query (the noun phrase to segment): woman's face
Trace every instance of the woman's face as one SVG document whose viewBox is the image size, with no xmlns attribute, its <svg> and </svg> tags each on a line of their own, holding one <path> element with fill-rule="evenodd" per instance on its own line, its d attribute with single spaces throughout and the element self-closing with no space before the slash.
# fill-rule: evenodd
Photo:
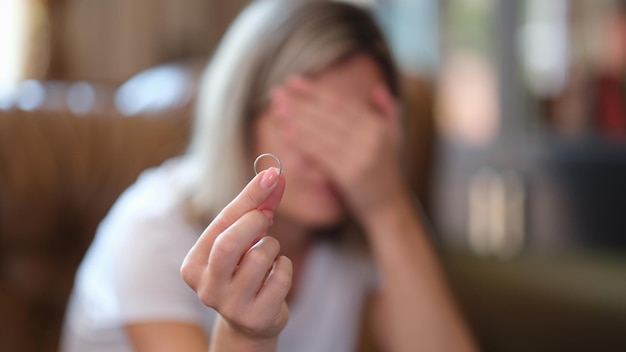
<svg viewBox="0 0 626 352">
<path fill-rule="evenodd" d="M 264 153 L 272 153 L 280 159 L 283 165 L 283 172 L 286 178 L 286 188 L 280 205 L 277 211 L 277 215 L 291 221 L 307 227 L 320 228 L 336 225 L 346 218 L 347 213 L 338 191 L 324 172 L 313 160 L 290 146 L 286 138 L 282 119 L 269 109 L 259 117 L 255 126 L 256 139 L 255 156 Z M 384 80 L 381 71 L 374 61 L 364 55 L 358 55 L 350 59 L 328 68 L 310 79 L 311 83 L 348 102 L 355 101 L 367 104 L 371 101 L 371 95 L 374 88 L 383 84 Z M 268 164 L 261 164 L 259 169 L 263 169 L 269 166 L 275 166 L 275 162 L 270 158 L 263 158 Z"/>
</svg>

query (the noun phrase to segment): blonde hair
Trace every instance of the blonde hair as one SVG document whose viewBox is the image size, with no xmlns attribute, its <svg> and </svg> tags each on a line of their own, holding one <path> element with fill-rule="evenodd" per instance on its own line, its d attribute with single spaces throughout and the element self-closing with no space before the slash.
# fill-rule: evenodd
<svg viewBox="0 0 626 352">
<path fill-rule="evenodd" d="M 278 85 L 292 74 L 312 75 L 359 52 L 370 56 L 380 67 L 392 94 L 399 95 L 397 77 L 390 53 L 377 26 L 366 11 L 349 4 L 331 1 L 264 0 L 253 3 L 236 20 L 226 34 L 202 77 L 197 102 L 194 130 L 187 156 L 200 167 L 189 191 L 191 210 L 205 220 L 212 218 L 237 195 L 253 175 L 251 151 L 254 143 L 253 122 L 267 102 L 272 88 Z"/>
</svg>

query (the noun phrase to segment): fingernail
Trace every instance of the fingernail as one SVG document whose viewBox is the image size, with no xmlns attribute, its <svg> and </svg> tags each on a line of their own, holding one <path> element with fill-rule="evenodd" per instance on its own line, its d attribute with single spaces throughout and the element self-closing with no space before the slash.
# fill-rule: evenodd
<svg viewBox="0 0 626 352">
<path fill-rule="evenodd" d="M 273 166 L 265 171 L 260 182 L 261 186 L 267 189 L 271 188 L 277 183 L 279 174 L 279 170 Z"/>
<path fill-rule="evenodd" d="M 260 211 L 270 220 L 273 220 L 273 215 L 275 214 L 271 211 L 266 209 L 264 209 Z"/>
</svg>

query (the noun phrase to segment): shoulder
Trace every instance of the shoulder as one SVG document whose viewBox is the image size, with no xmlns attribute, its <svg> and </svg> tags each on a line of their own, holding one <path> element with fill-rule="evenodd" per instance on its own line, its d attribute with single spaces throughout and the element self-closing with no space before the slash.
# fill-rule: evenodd
<svg viewBox="0 0 626 352">
<path fill-rule="evenodd" d="M 201 319 L 200 312 L 205 311 L 199 304 L 196 294 L 182 280 L 179 270 L 186 255 L 197 239 L 203 229 L 190 221 L 185 210 L 184 194 L 182 192 L 187 170 L 180 160 L 173 160 L 155 169 L 145 171 L 137 181 L 121 198 L 103 224 L 101 230 L 103 236 L 117 237 L 113 266 L 113 283 L 119 298 L 120 310 L 124 321 L 144 321 L 152 319 L 171 319 L 197 322 Z"/>
<path fill-rule="evenodd" d="M 142 172 L 134 183 L 127 189 L 122 194 L 118 199 L 105 219 L 112 218 L 133 218 L 156 217 L 170 213 L 175 208 L 180 208 L 184 199 L 186 188 L 188 181 L 194 173 L 192 164 L 188 161 L 182 158 L 174 158 L 165 162 L 159 166 L 148 169 Z"/>
<path fill-rule="evenodd" d="M 181 159 L 172 159 L 157 167 L 146 170 L 139 177 L 136 182 L 123 193 L 99 227 L 92 249 L 102 265 L 108 265 L 111 271 L 111 283 L 117 292 L 122 307 L 129 310 L 139 302 L 162 298 L 173 299 L 179 295 L 193 297 L 188 295 L 188 289 L 180 277 L 179 269 L 188 251 L 196 241 L 202 229 L 189 221 L 185 211 L 184 182 L 188 174 L 187 164 Z"/>
<path fill-rule="evenodd" d="M 123 193 L 99 227 L 95 237 L 78 271 L 73 295 L 74 319 L 91 322 L 97 325 L 103 321 L 123 323 L 158 320 L 170 320 L 196 322 L 207 320 L 211 315 L 201 304 L 193 291 L 184 283 L 178 271 L 188 251 L 196 241 L 202 229 L 187 220 L 181 191 L 184 166 L 173 159 L 158 167 L 145 171 L 129 189 Z"/>
<path fill-rule="evenodd" d="M 184 186 L 187 173 L 187 166 L 182 159 L 172 159 L 159 166 L 146 170 L 138 178 L 118 199 L 98 227 L 94 241 L 89 251 L 100 253 L 108 252 L 107 256 L 128 254 L 134 259 L 139 257 L 158 253 L 164 248 L 169 248 L 168 254 L 182 256 L 189 247 L 193 245 L 198 231 L 187 219 L 184 200 Z"/>
<path fill-rule="evenodd" d="M 127 261 L 137 268 L 141 268 L 141 263 L 160 263 L 179 264 L 197 239 L 202 229 L 190 221 L 186 211 L 185 196 L 185 180 L 191 174 L 188 166 L 183 159 L 171 159 L 158 167 L 144 171 L 133 185 L 123 193 L 102 223 L 98 231 L 103 237 L 117 237 L 117 253 L 122 262 Z"/>
</svg>

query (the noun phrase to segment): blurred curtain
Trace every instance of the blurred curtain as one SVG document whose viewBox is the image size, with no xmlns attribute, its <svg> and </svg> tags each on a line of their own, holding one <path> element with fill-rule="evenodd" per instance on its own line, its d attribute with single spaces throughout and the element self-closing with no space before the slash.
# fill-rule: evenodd
<svg viewBox="0 0 626 352">
<path fill-rule="evenodd" d="M 231 20 L 249 2 L 245 0 L 231 0 L 227 1 L 209 0 L 48 0 L 52 27 L 52 54 L 48 78 L 71 80 L 90 80 L 116 84 L 122 82 L 143 69 L 169 61 L 201 56 L 208 57 Z"/>
</svg>

